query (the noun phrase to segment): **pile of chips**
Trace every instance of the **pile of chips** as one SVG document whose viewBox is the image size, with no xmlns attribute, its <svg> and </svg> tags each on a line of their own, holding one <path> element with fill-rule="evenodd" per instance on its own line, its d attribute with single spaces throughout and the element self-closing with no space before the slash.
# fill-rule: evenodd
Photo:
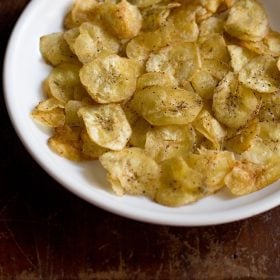
<svg viewBox="0 0 280 280">
<path fill-rule="evenodd" d="M 180 206 L 193 202 L 226 186 L 234 195 L 244 195 L 258 190 L 280 179 L 280 61 L 280 34 L 270 29 L 267 16 L 262 6 L 255 0 L 181 0 L 177 1 L 163 0 L 100 1 L 96 0 L 77 0 L 65 18 L 65 31 L 43 36 L 40 43 L 41 52 L 46 62 L 55 67 L 42 85 L 47 98 L 38 105 L 32 113 L 33 118 L 40 123 L 54 129 L 48 144 L 55 152 L 71 160 L 77 161 L 98 159 L 108 172 L 108 178 L 116 194 L 144 195 L 163 205 Z"/>
</svg>

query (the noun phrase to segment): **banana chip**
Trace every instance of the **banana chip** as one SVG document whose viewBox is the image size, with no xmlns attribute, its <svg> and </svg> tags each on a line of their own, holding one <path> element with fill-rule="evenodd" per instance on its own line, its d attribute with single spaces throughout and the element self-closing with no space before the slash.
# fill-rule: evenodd
<svg viewBox="0 0 280 280">
<path fill-rule="evenodd" d="M 144 150 L 139 148 L 126 148 L 121 151 L 117 152 L 110 152 L 106 153 L 99 158 L 102 165 L 108 172 L 108 179 L 110 182 L 115 193 L 118 195 L 130 194 L 135 195 L 142 195 L 144 194 L 153 197 L 158 187 L 158 180 L 160 172 L 160 169 L 158 165 L 152 158 L 148 157 Z"/>
<path fill-rule="evenodd" d="M 135 66 L 134 62 L 126 58 L 123 58 L 117 55 L 108 55 L 110 56 L 100 57 L 89 63 L 83 66 L 80 72 L 80 78 L 82 83 L 86 88 L 93 100 L 99 103 L 104 103 L 119 102 L 130 98 L 133 94 L 136 88 L 136 82 L 137 74 L 135 70 Z"/>
<path fill-rule="evenodd" d="M 62 32 L 58 33 L 55 33 L 41 37 L 40 40 L 40 50 L 42 55 L 46 62 L 54 66 L 56 66 L 62 63 L 75 63 L 77 60 L 74 54 L 73 54 L 64 38 L 64 36 Z"/>
<path fill-rule="evenodd" d="M 279 91 L 271 94 L 259 94 L 258 96 L 260 100 L 259 103 L 260 101 L 261 109 L 260 107 L 259 117 L 260 121 L 279 121 L 280 119 L 280 93 Z"/>
<path fill-rule="evenodd" d="M 242 47 L 235 45 L 229 45 L 227 46 L 231 59 L 231 65 L 234 71 L 234 72 L 238 73 L 246 64 L 256 56 L 257 55 L 248 50 Z"/>
<path fill-rule="evenodd" d="M 151 125 L 176 125 L 174 124 L 182 125 L 190 123 L 194 120 L 202 108 L 202 101 L 199 95 L 187 91 L 182 89 L 177 89 L 165 87 L 156 86 L 152 86 L 136 92 L 133 97 L 131 105 L 134 110 L 148 121 Z"/>
<path fill-rule="evenodd" d="M 104 154 L 109 151 L 109 150 L 102 147 L 98 145 L 90 139 L 90 138 L 86 130 L 83 130 L 81 134 L 81 144 L 82 152 L 84 156 L 89 158 L 90 159 L 96 160 L 97 159 Z"/>
<path fill-rule="evenodd" d="M 51 149 L 56 153 L 61 156 L 73 161 L 81 161 L 85 159 L 82 153 L 82 151 L 80 139 L 81 129 L 79 128 L 70 128 L 69 126 L 65 126 L 60 128 L 56 128 L 53 136 L 48 140 L 48 144 Z"/>
<path fill-rule="evenodd" d="M 74 95 L 76 91 L 83 91 L 81 83 L 79 77 L 79 66 L 72 64 L 62 64 L 58 66 L 59 67 L 53 69 L 47 80 L 51 96 L 63 103 L 67 103 L 70 100 L 74 98 Z"/>
<path fill-rule="evenodd" d="M 150 156 L 154 158 L 158 162 L 160 162 L 171 158 L 176 156 L 185 155 L 192 151 L 195 143 L 196 137 L 194 130 L 189 124 L 185 126 L 167 126 L 157 127 L 152 129 L 147 133 L 146 140 L 145 149 Z"/>
<path fill-rule="evenodd" d="M 259 41 L 263 39 L 267 35 L 268 31 L 268 20 L 265 12 L 262 6 L 255 0 L 237 0 L 233 6 L 230 10 L 228 18 L 225 25 L 225 30 L 232 36 L 242 40 L 249 41 Z"/>
<path fill-rule="evenodd" d="M 161 2 L 163 0 L 131 0 L 130 2 L 134 5 L 135 5 L 140 8 L 145 8 L 151 6 L 152 6 Z"/>
<path fill-rule="evenodd" d="M 79 109 L 87 105 L 83 102 L 81 101 L 71 100 L 67 102 L 65 106 L 65 123 L 69 126 L 82 126 L 82 121 L 78 114 Z"/>
<path fill-rule="evenodd" d="M 234 154 L 230 152 L 226 151 L 215 151 L 211 150 L 201 149 L 199 154 L 192 154 L 187 157 L 186 160 L 190 167 L 195 170 L 203 174 L 203 180 L 205 185 L 205 189 L 208 193 L 212 193 L 217 191 L 226 185 L 224 180 L 226 175 L 230 172 L 234 165 L 235 159 Z"/>
<path fill-rule="evenodd" d="M 224 31 L 224 27 L 225 21 L 223 18 L 219 17 L 213 16 L 201 22 L 199 28 L 200 32 L 199 33 L 199 41 L 203 40 L 203 38 L 206 38 L 212 35 L 213 34 L 220 34 L 222 35 Z"/>
<path fill-rule="evenodd" d="M 173 207 L 176 207 L 191 203 L 197 200 L 202 197 L 203 191 L 201 187 L 203 184 L 203 178 L 200 172 L 196 171 L 189 167 L 182 157 L 175 157 L 165 161 L 161 165 L 162 170 L 160 180 L 160 186 L 156 193 L 155 197 L 155 201 L 161 204 Z"/>
<path fill-rule="evenodd" d="M 198 116 L 195 120 L 193 124 L 195 129 L 198 131 L 213 144 L 214 149 L 220 150 L 223 142 L 223 140 L 226 135 L 226 131 L 214 117 L 206 110 L 202 110 Z"/>
<path fill-rule="evenodd" d="M 131 128 L 122 109 L 120 105 L 116 104 L 111 104 L 107 105 L 91 106 L 81 108 L 78 112 L 78 115 L 83 119 L 86 129 L 91 140 L 100 146 L 108 149 L 115 150 L 122 150 L 127 144 L 132 133 Z"/>
<path fill-rule="evenodd" d="M 224 142 L 224 146 L 229 150 L 240 154 L 244 152 L 254 145 L 254 141 L 255 139 L 259 134 L 260 130 L 260 126 L 258 120 L 254 119 L 243 127 L 239 129 L 234 129 L 230 131 L 228 129 L 228 134 Z"/>
<path fill-rule="evenodd" d="M 277 63 L 276 59 L 266 55 L 267 56 L 258 56 L 253 59 L 247 64 L 242 68 L 239 74 L 239 81 L 247 87 L 262 93 L 270 93 L 278 91 L 280 87 L 280 79 L 279 72 L 277 68 Z"/>
<path fill-rule="evenodd" d="M 79 34 L 76 39 L 73 46 L 75 53 L 81 62 L 85 64 L 91 61 L 96 58 L 103 53 L 107 53 L 111 54 L 118 53 L 120 49 L 120 45 L 119 41 L 110 34 L 99 24 L 95 24 L 87 22 L 82 24 L 79 28 Z"/>
<path fill-rule="evenodd" d="M 209 72 L 204 70 L 201 70 L 196 73 L 193 76 L 191 80 L 191 84 L 196 92 L 204 99 L 208 100 L 212 99 L 214 91 L 218 83 L 218 80 L 212 76 Z"/>
<path fill-rule="evenodd" d="M 121 0 L 118 4 L 110 3 L 106 3 L 106 1 L 102 10 L 102 19 L 105 24 L 109 30 L 113 32 L 119 39 L 129 39 L 135 37 L 139 32 L 142 26 L 142 16 L 138 8 L 125 0 Z"/>
<path fill-rule="evenodd" d="M 168 74 L 171 76 L 181 84 L 185 81 L 190 80 L 195 73 L 200 69 L 201 65 L 201 61 L 199 52 L 198 47 L 193 43 L 184 42 L 180 43 L 177 43 L 162 49 L 157 53 L 151 54 L 147 62 L 146 67 L 147 72 L 163 72 Z"/>
<path fill-rule="evenodd" d="M 238 128 L 245 125 L 246 123 L 254 117 L 258 108 L 258 101 L 255 96 L 253 91 L 239 83 L 234 73 L 229 72 L 227 76 L 222 80 L 216 89 L 213 96 L 213 110 L 216 118 L 223 124 L 229 127 L 234 128 Z"/>
<path fill-rule="evenodd" d="M 228 63 L 219 60 L 213 59 L 204 59 L 202 62 L 202 69 L 206 71 L 219 81 L 221 81 L 227 74 L 230 70 L 230 67 Z"/>
</svg>

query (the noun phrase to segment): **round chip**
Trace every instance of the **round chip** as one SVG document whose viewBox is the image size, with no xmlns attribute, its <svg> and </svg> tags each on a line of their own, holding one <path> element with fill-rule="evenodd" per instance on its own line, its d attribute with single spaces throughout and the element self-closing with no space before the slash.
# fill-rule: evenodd
<svg viewBox="0 0 280 280">
<path fill-rule="evenodd" d="M 117 152 L 110 152 L 106 153 L 99 158 L 102 165 L 108 172 L 108 179 L 110 182 L 114 191 L 119 195 L 127 194 L 138 195 L 142 195 L 144 194 L 153 197 L 158 187 L 158 180 L 160 173 L 160 169 L 157 163 L 151 158 L 147 155 L 143 149 L 137 148 L 126 148 L 121 151 Z"/>
<path fill-rule="evenodd" d="M 272 57 L 267 55 L 258 56 L 253 59 L 247 64 L 243 67 L 239 73 L 239 81 L 247 87 L 262 93 L 272 93 L 278 91 L 280 87 L 280 77 L 279 72 L 277 67 L 277 63 L 276 59 Z"/>
<path fill-rule="evenodd" d="M 228 18 L 225 25 L 225 29 L 231 36 L 247 41 L 260 41 L 265 37 L 268 32 L 268 19 L 263 7 L 255 0 L 237 0 L 233 6 L 230 10 Z"/>
<path fill-rule="evenodd" d="M 196 117 L 200 111 L 202 107 L 202 101 L 199 95 L 195 93 L 180 89 L 165 87 L 156 86 L 152 86 L 136 92 L 133 97 L 131 105 L 135 109 L 137 113 L 143 116 L 150 124 L 155 125 L 172 125 L 179 124 L 179 125 L 191 123 Z"/>
<path fill-rule="evenodd" d="M 158 52 L 150 55 L 146 65 L 146 70 L 149 72 L 163 72 L 168 74 L 171 76 L 181 84 L 185 81 L 190 80 L 194 74 L 198 71 L 201 66 L 201 61 L 198 47 L 195 43 L 181 42 L 179 43 L 175 43 L 171 46 L 163 48 Z"/>
<path fill-rule="evenodd" d="M 106 148 L 113 150 L 121 150 L 125 147 L 128 142 L 132 132 L 131 128 L 127 120 L 124 112 L 119 104 L 111 104 L 107 105 L 91 106 L 81 108 L 78 112 L 78 115 L 81 116 L 84 122 L 86 129 L 91 140 L 100 146 Z"/>
<path fill-rule="evenodd" d="M 110 55 L 105 57 L 100 57 L 89 63 L 83 66 L 80 72 L 81 81 L 94 101 L 104 104 L 114 102 L 119 102 L 130 98 L 133 94 L 136 88 L 136 74 L 134 61 L 124 58 L 117 55 Z"/>
<path fill-rule="evenodd" d="M 216 89 L 213 96 L 213 110 L 216 118 L 223 124 L 229 127 L 236 128 L 243 126 L 251 119 L 253 118 L 258 108 L 258 101 L 255 96 L 253 91 L 239 83 L 235 75 L 230 71 L 227 76 L 222 80 Z"/>
</svg>

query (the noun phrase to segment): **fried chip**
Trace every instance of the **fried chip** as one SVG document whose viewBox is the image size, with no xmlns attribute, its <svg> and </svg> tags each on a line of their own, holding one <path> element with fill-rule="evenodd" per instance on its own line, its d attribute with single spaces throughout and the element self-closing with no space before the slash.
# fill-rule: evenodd
<svg viewBox="0 0 280 280">
<path fill-rule="evenodd" d="M 148 131 L 146 138 L 145 150 L 146 150 L 148 154 L 158 162 L 159 162 L 175 157 L 187 154 L 192 151 L 195 143 L 196 137 L 194 129 L 189 124 L 184 126 L 168 126 L 156 127 Z"/>
<path fill-rule="evenodd" d="M 107 104 L 109 105 L 90 106 L 81 108 L 78 112 L 78 114 L 83 120 L 88 134 L 91 140 L 100 146 L 108 149 L 115 150 L 122 150 L 127 144 L 132 133 L 131 128 L 121 107 L 119 104 Z"/>
<path fill-rule="evenodd" d="M 56 66 L 62 63 L 71 63 L 76 62 L 76 58 L 72 51 L 70 49 L 66 41 L 65 40 L 62 32 L 58 32 L 60 33 L 55 33 L 41 37 L 40 40 L 40 51 L 42 55 L 46 62 L 54 66 Z"/>
<path fill-rule="evenodd" d="M 237 0 L 233 6 L 230 10 L 225 26 L 225 30 L 232 36 L 242 40 L 249 41 L 259 41 L 263 39 L 267 35 L 268 31 L 268 20 L 265 12 L 262 6 L 255 0 Z"/>
<path fill-rule="evenodd" d="M 201 61 L 199 51 L 195 43 L 182 42 L 180 43 L 175 43 L 171 46 L 165 47 L 155 54 L 151 54 L 147 62 L 146 67 L 147 72 L 163 72 L 168 74 L 178 81 L 178 84 L 181 84 L 185 81 L 191 80 L 192 76 L 200 69 L 201 65 Z"/>
<path fill-rule="evenodd" d="M 120 49 L 120 42 L 109 33 L 99 24 L 95 24 L 87 22 L 82 24 L 79 28 L 79 34 L 76 39 L 73 46 L 75 53 L 79 59 L 83 64 L 88 63 L 103 53 L 110 54 L 118 53 Z"/>
<path fill-rule="evenodd" d="M 222 80 L 216 89 L 213 96 L 213 109 L 215 117 L 223 124 L 229 127 L 234 128 L 238 128 L 243 126 L 250 120 L 255 116 L 258 108 L 258 101 L 255 96 L 253 91 L 239 83 L 236 76 L 231 72 L 229 72 L 226 77 Z"/>
<path fill-rule="evenodd" d="M 196 117 L 200 111 L 202 107 L 202 102 L 201 98 L 197 94 L 181 89 L 167 88 L 169 87 L 152 86 L 136 92 L 133 97 L 131 105 L 134 110 L 148 121 L 151 125 L 176 125 L 174 124 L 182 125 L 187 124 L 193 121 Z"/>
<path fill-rule="evenodd" d="M 106 153 L 100 157 L 100 161 L 103 166 L 108 172 L 108 179 L 112 186 L 113 191 L 118 195 L 130 194 L 135 195 L 142 195 L 144 194 L 153 197 L 158 187 L 158 180 L 160 172 L 160 168 L 156 162 L 146 154 L 144 150 L 139 148 L 126 148 L 121 151 L 117 152 L 110 152 Z"/>
<path fill-rule="evenodd" d="M 167 74 L 163 72 L 148 72 L 139 77 L 137 81 L 137 88 L 138 90 L 143 89 L 147 87 L 155 86 L 172 87 L 176 87 L 176 82 Z"/>
<path fill-rule="evenodd" d="M 150 130 L 152 126 L 144 119 L 140 117 L 134 122 L 133 121 L 133 125 L 131 125 L 132 129 L 132 134 L 129 141 L 129 144 L 134 147 L 145 148 L 146 139 L 146 135 L 149 130 Z"/>
<path fill-rule="evenodd" d="M 203 193 L 201 187 L 203 184 L 203 178 L 200 172 L 196 171 L 189 167 L 182 157 L 175 157 L 165 161 L 161 165 L 162 170 L 160 180 L 160 186 L 156 193 L 155 197 L 155 201 L 159 203 L 167 206 L 176 207 L 191 203 L 197 200 L 201 197 Z"/>
<path fill-rule="evenodd" d="M 275 59 L 270 56 L 264 55 L 266 56 L 258 56 L 253 59 L 243 67 L 239 73 L 239 81 L 247 87 L 262 93 L 270 93 L 278 91 L 280 87 L 280 79 L 279 72 L 277 68 L 277 63 L 276 59 Z"/>
<path fill-rule="evenodd" d="M 73 161 L 80 161 L 84 160 L 81 149 L 80 137 L 81 129 L 79 128 L 70 128 L 69 126 L 65 126 L 60 128 L 55 129 L 55 132 L 53 136 L 48 140 L 48 144 L 51 149 L 56 153 L 61 156 Z"/>
<path fill-rule="evenodd" d="M 117 55 L 109 55 L 105 57 L 100 57 L 87 64 L 83 66 L 80 72 L 80 78 L 82 83 L 86 88 L 93 100 L 99 103 L 104 103 L 119 102 L 125 100 L 133 95 L 136 88 L 136 74 L 134 62 L 126 58 L 123 58 Z"/>
<path fill-rule="evenodd" d="M 223 140 L 226 135 L 226 131 L 214 117 L 206 110 L 202 110 L 198 116 L 195 120 L 193 124 L 194 128 L 198 131 L 213 144 L 214 149 L 220 150 L 223 142 Z"/>
</svg>

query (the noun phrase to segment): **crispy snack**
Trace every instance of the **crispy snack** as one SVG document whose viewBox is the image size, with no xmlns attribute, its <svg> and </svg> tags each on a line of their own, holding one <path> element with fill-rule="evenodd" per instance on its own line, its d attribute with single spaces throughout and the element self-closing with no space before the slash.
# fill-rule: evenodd
<svg viewBox="0 0 280 280">
<path fill-rule="evenodd" d="M 191 123 L 196 117 L 200 111 L 202 107 L 202 101 L 199 95 L 182 89 L 171 88 L 158 86 L 152 86 L 136 92 L 133 97 L 132 102 L 132 108 L 140 115 L 147 120 L 150 124 L 155 125 L 176 125 L 174 124 L 182 125 Z"/>
<path fill-rule="evenodd" d="M 109 55 L 104 57 L 102 56 L 83 66 L 80 72 L 80 78 L 82 83 L 86 88 L 88 92 L 94 101 L 104 104 L 114 102 L 119 102 L 130 98 L 133 94 L 136 88 L 136 82 L 137 74 L 135 70 L 135 66 L 134 62 L 126 58 L 123 58 L 117 55 Z"/>
<path fill-rule="evenodd" d="M 75 55 L 70 49 L 66 41 L 65 40 L 62 32 L 58 32 L 60 33 L 55 33 L 41 37 L 40 40 L 40 51 L 42 55 L 46 62 L 54 66 L 56 66 L 62 63 L 71 63 L 76 62 L 77 59 L 76 59 Z"/>
<path fill-rule="evenodd" d="M 225 25 L 225 30 L 232 36 L 242 40 L 249 41 L 259 41 L 263 39 L 267 35 L 269 28 L 268 20 L 265 12 L 262 6 L 255 0 L 237 0 L 229 12 L 229 15 Z"/>
<path fill-rule="evenodd" d="M 277 61 L 273 57 L 266 55 L 258 56 L 253 59 L 243 67 L 239 73 L 239 81 L 249 88 L 250 88 L 259 92 L 266 93 L 270 93 L 278 91 L 280 87 L 280 79 L 279 72 L 277 66 Z"/>
<path fill-rule="evenodd" d="M 158 187 L 158 180 L 160 172 L 160 168 L 156 162 L 146 154 L 144 150 L 139 148 L 126 148 L 121 151 L 117 152 L 110 152 L 106 153 L 99 158 L 102 165 L 108 172 L 108 179 L 110 182 L 115 193 L 118 195 L 130 194 L 135 195 L 141 195 L 145 194 L 153 198 Z"/>
<path fill-rule="evenodd" d="M 255 96 L 253 91 L 239 83 L 235 74 L 230 72 L 220 83 L 216 89 L 213 96 L 213 110 L 216 117 L 221 123 L 229 127 L 234 128 L 238 128 L 243 126 L 251 119 L 256 115 L 258 107 L 258 101 Z"/>
<path fill-rule="evenodd" d="M 187 154 L 193 150 L 196 141 L 196 137 L 194 129 L 190 125 L 180 126 L 174 126 L 167 126 L 157 127 L 149 130 L 146 135 L 145 149 L 149 155 L 159 162 L 175 157 Z"/>
<path fill-rule="evenodd" d="M 146 67 L 147 72 L 163 72 L 168 74 L 172 77 L 177 81 L 179 85 L 186 81 L 191 80 L 192 76 L 200 69 L 201 65 L 200 53 L 196 44 L 192 43 L 183 42 L 181 43 L 174 44 L 171 46 L 165 47 L 155 54 L 151 54 L 147 62 Z"/>
<path fill-rule="evenodd" d="M 40 39 L 40 49 L 44 60 L 54 68 L 42 85 L 45 99 L 36 106 L 30 115 L 40 124 L 52 128 L 53 133 L 48 142 L 50 148 L 63 157 L 76 161 L 100 159 L 101 163 L 108 173 L 108 179 L 116 195 L 144 195 L 163 205 L 174 207 L 185 205 L 227 187 L 233 195 L 244 195 L 258 190 L 280 179 L 280 33 L 269 28 L 267 15 L 257 0 L 128 0 L 76 0 L 64 20 L 65 31 L 44 36 Z"/>
<path fill-rule="evenodd" d="M 120 105 L 116 104 L 107 104 L 109 105 L 104 105 L 83 107 L 78 111 L 78 115 L 83 119 L 87 132 L 91 140 L 100 146 L 109 149 L 118 151 L 124 148 L 128 142 L 132 132 L 130 126 L 122 109 Z"/>
</svg>

